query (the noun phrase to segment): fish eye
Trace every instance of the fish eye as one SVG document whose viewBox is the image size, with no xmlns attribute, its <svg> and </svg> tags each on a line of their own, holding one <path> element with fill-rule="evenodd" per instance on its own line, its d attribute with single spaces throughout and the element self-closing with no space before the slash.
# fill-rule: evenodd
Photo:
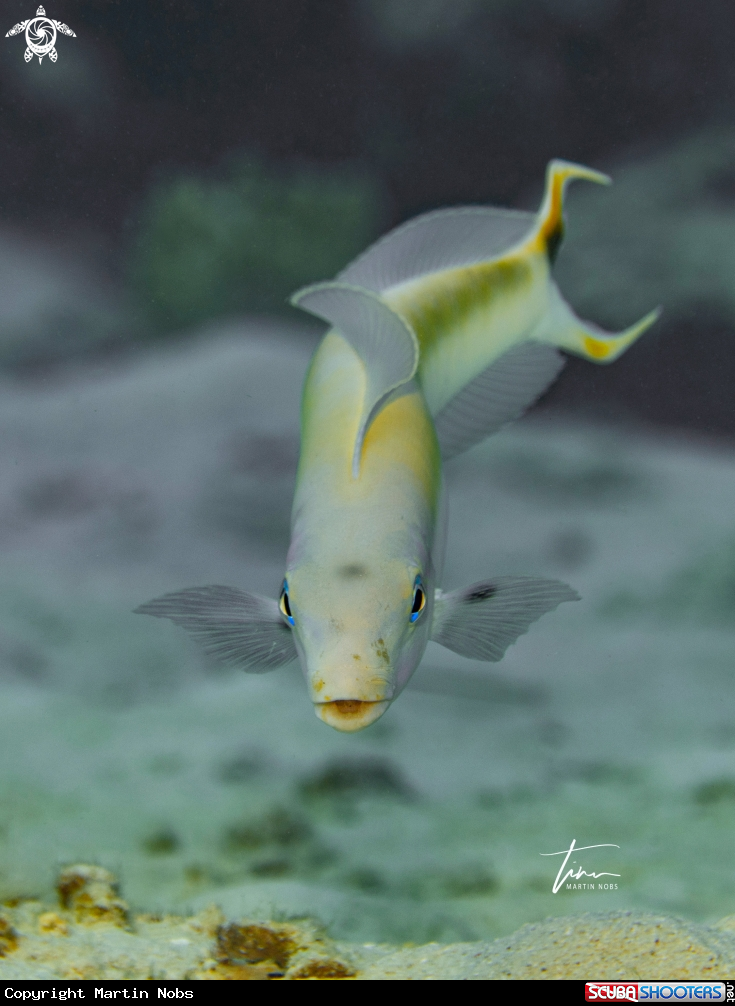
<svg viewBox="0 0 735 1006">
<path fill-rule="evenodd" d="M 426 596 L 422 584 L 421 577 L 417 576 L 415 581 L 414 588 L 413 602 L 409 621 L 414 622 L 418 619 L 426 604 Z"/>
<path fill-rule="evenodd" d="M 284 580 L 279 600 L 279 608 L 281 612 L 290 626 L 294 626 L 295 621 L 292 615 L 289 599 L 287 580 Z"/>
</svg>

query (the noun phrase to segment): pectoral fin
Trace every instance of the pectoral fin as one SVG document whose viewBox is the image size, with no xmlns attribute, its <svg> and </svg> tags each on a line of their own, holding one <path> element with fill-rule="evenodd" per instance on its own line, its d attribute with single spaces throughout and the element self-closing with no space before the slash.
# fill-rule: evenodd
<svg viewBox="0 0 735 1006">
<path fill-rule="evenodd" d="M 526 342 L 512 348 L 461 389 L 435 416 L 435 425 L 442 456 L 445 461 L 459 454 L 498 430 L 505 424 L 519 417 L 548 387 L 563 368 L 565 360 L 557 350 L 548 345 Z"/>
<path fill-rule="evenodd" d="M 412 279 L 435 272 L 484 262 L 503 254 L 526 238 L 536 222 L 536 214 L 478 206 L 466 206 L 429 212 L 398 227 L 370 247 L 337 276 L 340 282 L 356 285 L 379 293 Z"/>
<path fill-rule="evenodd" d="M 366 374 L 366 390 L 353 455 L 353 476 L 357 477 L 364 438 L 371 422 L 390 393 L 413 378 L 417 368 L 419 352 L 416 336 L 406 321 L 383 302 L 376 294 L 364 289 L 340 283 L 322 283 L 302 289 L 291 298 L 293 304 L 329 322 L 350 344 L 362 361 Z"/>
<path fill-rule="evenodd" d="M 168 619 L 186 630 L 202 647 L 206 652 L 223 663 L 241 666 L 250 673 L 263 673 L 294 660 L 297 655 L 290 628 L 283 621 L 276 601 L 226 586 L 204 586 L 171 593 L 146 603 L 135 609 L 136 613 L 146 614 Z"/>
<path fill-rule="evenodd" d="M 457 653 L 475 659 L 496 662 L 502 658 L 507 648 L 542 615 L 556 608 L 560 603 L 579 599 L 579 595 L 569 586 L 559 581 L 524 577 L 499 577 L 491 581 L 483 582 L 446 594 L 436 591 L 431 639 Z"/>
<path fill-rule="evenodd" d="M 557 346 L 596 363 L 609 363 L 615 360 L 657 320 L 661 312 L 660 308 L 655 309 L 629 328 L 617 333 L 608 332 L 593 323 L 579 319 L 563 298 L 555 283 L 550 280 L 548 310 L 537 326 L 528 335 L 532 340 Z"/>
</svg>

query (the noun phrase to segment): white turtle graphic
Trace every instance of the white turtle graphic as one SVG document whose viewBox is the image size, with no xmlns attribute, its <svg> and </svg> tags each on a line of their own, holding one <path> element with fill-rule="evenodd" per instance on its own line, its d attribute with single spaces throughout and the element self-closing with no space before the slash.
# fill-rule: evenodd
<svg viewBox="0 0 735 1006">
<path fill-rule="evenodd" d="M 51 62 L 56 62 L 58 56 L 55 46 L 57 31 L 70 36 L 76 37 L 74 32 L 65 24 L 47 17 L 43 6 L 39 6 L 36 12 L 36 17 L 16 24 L 7 32 L 5 37 L 9 37 L 25 31 L 27 46 L 24 56 L 26 62 L 30 62 L 35 54 L 41 63 L 44 55 L 48 55 Z"/>
</svg>

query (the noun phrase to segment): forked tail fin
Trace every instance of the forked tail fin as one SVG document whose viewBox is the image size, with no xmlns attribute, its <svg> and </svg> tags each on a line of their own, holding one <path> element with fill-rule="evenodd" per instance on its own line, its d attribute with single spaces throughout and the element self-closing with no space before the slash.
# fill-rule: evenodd
<svg viewBox="0 0 735 1006">
<path fill-rule="evenodd" d="M 544 198 L 537 215 L 538 227 L 532 239 L 539 243 L 553 263 L 564 235 L 563 206 L 563 199 L 566 186 L 569 181 L 576 179 L 582 179 L 602 184 L 612 184 L 609 176 L 584 166 L 561 160 L 552 160 L 547 168 Z"/>
<path fill-rule="evenodd" d="M 616 359 L 645 331 L 659 318 L 660 308 L 655 309 L 629 328 L 616 333 L 608 332 L 591 322 L 580 319 L 565 301 L 553 281 L 550 282 L 548 307 L 544 316 L 529 336 L 533 341 L 546 343 L 574 353 L 596 363 L 610 363 Z M 529 239 L 529 246 L 538 252 L 545 252 L 553 264 L 564 234 L 563 199 L 567 182 L 577 178 L 608 185 L 612 182 L 608 176 L 589 168 L 562 160 L 552 160 L 547 167 L 545 195 L 537 216 L 537 228 Z"/>
</svg>

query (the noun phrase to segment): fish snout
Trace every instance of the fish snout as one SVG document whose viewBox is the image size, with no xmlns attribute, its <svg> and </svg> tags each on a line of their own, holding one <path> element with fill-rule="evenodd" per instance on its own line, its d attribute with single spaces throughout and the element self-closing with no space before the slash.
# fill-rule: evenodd
<svg viewBox="0 0 735 1006">
<path fill-rule="evenodd" d="M 353 668 L 346 669 L 342 663 L 340 670 L 334 668 L 310 675 L 308 680 L 310 694 L 317 717 L 335 729 L 345 732 L 358 731 L 374 722 L 386 711 L 393 697 L 394 689 L 393 682 L 377 669 L 362 669 L 357 674 Z"/>
<path fill-rule="evenodd" d="M 391 703 L 387 700 L 381 701 L 366 701 L 358 699 L 342 699 L 327 702 L 315 703 L 315 713 L 323 722 L 342 732 L 355 732 L 367 727 L 381 717 Z"/>
<path fill-rule="evenodd" d="M 311 701 L 316 704 L 325 704 L 338 700 L 359 701 L 369 703 L 380 702 L 393 699 L 395 688 L 393 670 L 388 663 L 380 665 L 366 662 L 359 654 L 349 654 L 317 660 L 312 667 L 308 667 L 306 675 Z"/>
</svg>

